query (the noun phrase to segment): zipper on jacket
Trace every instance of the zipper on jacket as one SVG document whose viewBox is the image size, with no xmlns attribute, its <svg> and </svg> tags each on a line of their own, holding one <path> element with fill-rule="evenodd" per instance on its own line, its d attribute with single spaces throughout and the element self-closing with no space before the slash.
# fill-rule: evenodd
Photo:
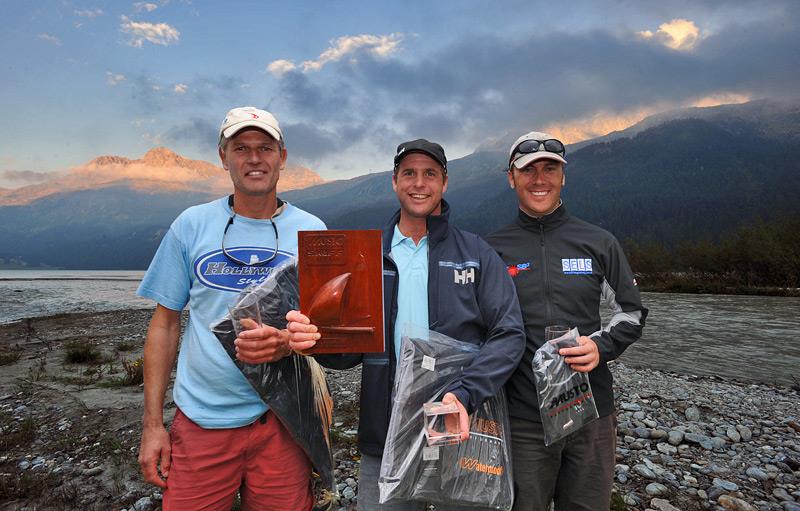
<svg viewBox="0 0 800 511">
<path fill-rule="evenodd" d="M 548 268 L 545 241 L 544 225 L 540 223 L 541 256 L 542 262 L 542 272 L 544 283 L 544 300 L 546 308 L 546 317 L 545 326 L 551 324 L 552 320 L 552 312 L 551 308 L 549 283 L 547 266 Z"/>
<path fill-rule="evenodd" d="M 399 271 L 395 262 L 391 255 L 391 251 L 383 253 L 384 263 L 384 270 L 387 270 L 387 260 L 391 266 L 389 269 L 394 271 L 395 275 L 394 277 L 393 294 L 391 301 L 389 302 L 390 310 L 384 310 L 384 322 L 388 321 L 389 339 L 383 339 L 386 346 L 392 345 L 388 350 L 388 356 L 390 372 L 389 377 L 390 387 L 389 392 L 394 385 L 394 372 L 390 369 L 396 366 L 396 359 L 394 347 L 394 334 L 395 326 L 392 317 L 392 309 L 396 309 L 397 304 L 399 281 Z M 384 293 L 387 291 L 384 288 Z M 386 334 L 386 329 L 383 330 Z"/>
</svg>

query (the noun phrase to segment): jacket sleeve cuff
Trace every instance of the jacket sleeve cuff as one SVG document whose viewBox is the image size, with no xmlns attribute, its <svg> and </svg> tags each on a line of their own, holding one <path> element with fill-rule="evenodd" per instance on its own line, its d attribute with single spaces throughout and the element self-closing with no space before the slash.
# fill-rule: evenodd
<svg viewBox="0 0 800 511">
<path fill-rule="evenodd" d="M 607 363 L 611 361 L 615 358 L 612 350 L 610 350 L 608 344 L 606 344 L 612 342 L 608 339 L 606 339 L 604 333 L 594 334 L 589 336 L 596 344 L 598 348 L 601 363 Z"/>
<path fill-rule="evenodd" d="M 446 391 L 453 393 L 459 401 L 465 408 L 470 416 L 474 411 L 471 407 L 471 400 L 468 392 L 462 387 L 455 387 Z"/>
</svg>

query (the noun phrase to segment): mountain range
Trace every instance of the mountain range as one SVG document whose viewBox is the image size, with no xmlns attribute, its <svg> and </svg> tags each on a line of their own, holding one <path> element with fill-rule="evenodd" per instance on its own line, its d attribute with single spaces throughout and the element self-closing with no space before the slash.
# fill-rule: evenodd
<svg viewBox="0 0 800 511">
<path fill-rule="evenodd" d="M 164 147 L 158 147 L 149 151 L 140 159 L 133 160 L 119 156 L 100 156 L 83 165 L 68 170 L 47 181 L 16 189 L 0 189 L 0 206 L 29 204 L 37 199 L 58 193 L 65 193 L 109 187 L 126 187 L 144 192 L 153 191 L 169 191 L 179 193 L 193 192 L 215 195 L 227 194 L 231 185 L 227 172 L 220 167 L 205 161 L 187 159 Z M 305 167 L 288 165 L 282 172 L 279 184 L 279 191 L 303 188 L 323 183 L 323 179 L 313 171 Z"/>
<path fill-rule="evenodd" d="M 628 129 L 567 147 L 566 185 L 562 194 L 566 208 L 572 213 L 608 229 L 620 239 L 655 240 L 667 244 L 720 237 L 753 220 L 800 216 L 800 106 L 763 100 L 744 104 L 676 111 L 651 117 Z M 6 264 L 91 269 L 145 269 L 167 227 L 178 213 L 186 207 L 229 192 L 230 182 L 221 169 L 205 162 L 176 175 L 174 183 L 160 177 L 157 184 L 151 183 L 144 169 L 128 176 L 128 170 L 138 164 L 115 157 L 100 157 L 71 175 L 60 191 L 20 201 L 20 190 L 0 192 L 0 258 Z M 449 186 L 445 197 L 452 205 L 452 220 L 461 227 L 485 234 L 513 220 L 517 213 L 516 197 L 505 180 L 506 150 L 492 150 L 484 144 L 476 153 L 448 162 Z M 345 180 L 328 182 L 286 191 L 286 173 L 281 178 L 281 197 L 321 217 L 330 228 L 379 228 L 398 207 L 391 185 L 390 170 Z M 137 162 L 153 158 L 181 161 L 181 157 L 161 147 Z M 119 180 L 93 181 L 95 173 L 106 175 L 113 168 Z M 100 184 L 76 188 L 80 178 Z"/>
<path fill-rule="evenodd" d="M 566 185 L 561 192 L 569 212 L 611 230 L 619 239 L 653 240 L 673 244 L 685 240 L 714 239 L 727 233 L 744 223 L 800 214 L 800 106 L 761 100 L 745 104 L 675 111 L 646 119 L 628 130 L 567 147 Z M 505 176 L 507 152 L 483 150 L 448 163 L 450 180 L 445 198 L 451 203 L 453 220 L 462 227 L 484 235 L 511 221 L 517 213 L 516 196 L 509 188 Z M 329 226 L 342 228 L 379 227 L 397 207 L 391 187 L 391 173 L 385 172 L 290 192 L 282 195 L 325 219 Z"/>
</svg>

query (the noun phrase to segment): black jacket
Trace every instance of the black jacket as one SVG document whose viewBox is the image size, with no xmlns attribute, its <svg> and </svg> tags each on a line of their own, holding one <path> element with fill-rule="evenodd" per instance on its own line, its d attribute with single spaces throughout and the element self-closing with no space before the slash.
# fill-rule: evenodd
<svg viewBox="0 0 800 511">
<path fill-rule="evenodd" d="M 448 223 L 449 207 L 443 199 L 441 215 L 428 217 L 429 268 L 428 289 L 429 328 L 458 340 L 482 345 L 480 352 L 464 371 L 462 380 L 450 389 L 470 413 L 486 399 L 498 391 L 519 364 L 525 343 L 520 311 L 514 287 L 502 261 L 487 243 L 477 235 L 455 228 Z M 351 355 L 320 355 L 315 358 L 324 366 L 339 369 L 350 368 L 362 363 L 362 377 L 358 442 L 361 452 L 375 456 L 382 456 L 392 407 L 391 398 L 396 368 L 394 330 L 397 311 L 397 268 L 390 254 L 394 229 L 399 220 L 399 210 L 383 231 L 385 352 Z"/>
<path fill-rule="evenodd" d="M 540 422 L 537 396 L 531 362 L 535 351 L 544 344 L 544 330 L 546 325 L 561 324 L 578 328 L 581 335 L 589 336 L 597 342 L 601 360 L 597 368 L 590 372 L 590 380 L 600 416 L 606 416 L 614 411 L 612 377 L 606 363 L 617 358 L 626 348 L 640 337 L 648 311 L 642 305 L 635 279 L 618 241 L 607 231 L 569 215 L 563 205 L 550 215 L 537 219 L 520 211 L 517 221 L 490 235 L 487 239 L 504 260 L 516 286 L 523 315 L 527 340 L 526 349 L 521 363 L 506 385 L 510 415 Z M 605 327 L 601 329 L 600 304 L 606 304 L 613 314 Z"/>
</svg>

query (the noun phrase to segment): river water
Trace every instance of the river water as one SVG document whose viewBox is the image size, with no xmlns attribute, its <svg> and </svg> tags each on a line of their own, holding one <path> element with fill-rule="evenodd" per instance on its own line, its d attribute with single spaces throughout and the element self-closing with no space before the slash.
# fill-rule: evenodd
<svg viewBox="0 0 800 511">
<path fill-rule="evenodd" d="M 739 295 L 711 295 L 642 293 L 643 302 L 650 310 L 643 337 L 623 354 L 620 360 L 628 365 L 691 374 L 716 375 L 752 381 L 785 384 L 793 383 L 792 375 L 800 379 L 800 298 L 743 296 Z M 143 271 L 76 271 L 0 270 L 0 324 L 27 317 L 51 315 L 68 312 L 84 312 L 153 307 L 152 301 L 136 297 L 135 291 L 143 275 Z"/>
<path fill-rule="evenodd" d="M 642 299 L 649 312 L 643 337 L 626 350 L 620 360 L 628 365 L 684 373 L 723 376 L 752 381 L 786 384 L 794 383 L 793 376 L 800 382 L 800 298 L 729 295 L 714 295 L 643 293 Z"/>
<path fill-rule="evenodd" d="M 136 308 L 146 308 L 153 307 L 153 302 L 136 296 L 136 289 L 144 274 L 144 271 L 131 271 L 7 270 L 0 270 L 0 324 L 28 317 L 48 316 L 61 313 L 103 311 Z"/>
</svg>

